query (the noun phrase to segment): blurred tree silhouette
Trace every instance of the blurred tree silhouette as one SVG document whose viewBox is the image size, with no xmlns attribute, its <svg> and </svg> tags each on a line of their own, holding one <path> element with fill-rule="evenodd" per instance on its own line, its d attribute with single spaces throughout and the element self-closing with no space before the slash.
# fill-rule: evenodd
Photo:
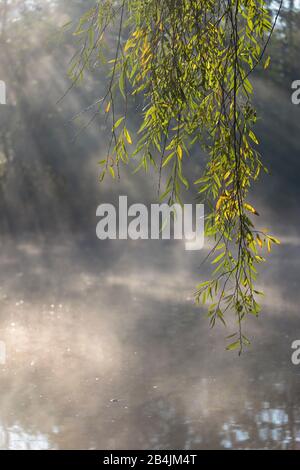
<svg viewBox="0 0 300 470">
<path fill-rule="evenodd" d="M 61 26 L 74 15 L 80 15 L 86 7 L 86 2 L 74 2 L 74 11 L 70 2 L 46 0 L 27 1 L 23 0 L 13 0 L 0 3 L 0 79 L 6 81 L 7 95 L 7 105 L 0 108 L 0 177 L 0 228 L 2 236 L 24 236 L 28 233 L 35 233 L 42 236 L 50 232 L 56 233 L 69 227 L 77 228 L 93 210 L 93 204 L 87 204 L 86 199 L 90 194 L 85 196 L 83 190 L 80 200 L 73 197 L 74 187 L 80 188 L 83 173 L 84 175 L 81 145 L 70 144 L 73 136 L 71 130 L 66 125 L 67 118 L 55 104 L 69 84 L 63 70 L 67 67 L 66 58 L 74 49 L 69 36 L 62 33 Z M 83 96 L 78 92 L 72 103 L 66 103 L 64 108 L 69 108 L 68 115 L 85 105 L 89 95 Z M 92 140 L 88 147 L 93 148 Z"/>
<path fill-rule="evenodd" d="M 298 61 L 300 50 L 300 35 L 299 31 L 300 21 L 300 14 L 299 5 L 293 0 L 288 0 L 283 3 L 280 13 L 279 21 L 277 27 L 274 32 L 272 40 L 269 47 L 269 51 L 272 58 L 269 76 L 275 82 L 287 90 L 290 88 L 291 82 L 299 77 L 300 73 L 300 69 Z M 276 13 L 279 2 L 276 2 L 269 0 L 268 4 L 273 17 Z"/>
</svg>

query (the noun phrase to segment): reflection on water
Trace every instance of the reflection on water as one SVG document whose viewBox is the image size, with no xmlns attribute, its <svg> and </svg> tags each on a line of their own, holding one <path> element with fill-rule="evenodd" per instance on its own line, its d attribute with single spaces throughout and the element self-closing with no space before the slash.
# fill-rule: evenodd
<svg viewBox="0 0 300 470">
<path fill-rule="evenodd" d="M 100 186 L 98 161 L 106 156 L 109 124 L 102 115 L 74 144 L 74 135 L 90 116 L 81 117 L 74 129 L 66 125 L 69 119 L 104 94 L 104 72 L 88 78 L 83 88 L 74 89 L 60 105 L 55 105 L 68 87 L 66 72 L 72 52 L 70 38 L 55 47 L 51 25 L 64 24 L 87 2 L 58 1 L 57 17 L 43 5 L 32 21 L 24 24 L 24 32 L 11 29 L 12 39 L 1 45 L 0 59 L 2 78 L 8 85 L 8 106 L 1 108 L 0 154 L 2 163 L 0 186 L 0 231 L 2 244 L 0 254 L 0 340 L 6 343 L 7 361 L 0 369 L 0 449 L 106 448 L 115 449 L 300 448 L 300 367 L 291 365 L 291 343 L 300 338 L 299 317 L 299 195 L 299 108 L 290 103 L 290 91 L 258 79 L 255 88 L 260 120 L 259 125 L 264 159 L 273 174 L 256 188 L 254 205 L 264 217 L 262 223 L 282 239 L 283 244 L 274 254 L 261 279 L 266 294 L 262 317 L 247 324 L 248 335 L 254 338 L 252 349 L 240 358 L 224 351 L 226 332 L 222 327 L 210 332 L 204 313 L 193 305 L 192 288 L 206 276 L 200 267 L 201 253 L 186 252 L 179 242 L 93 242 L 78 238 L 80 233 L 87 237 L 95 236 L 95 209 L 102 202 L 115 203 L 119 195 L 128 195 L 130 203 L 156 203 L 157 181 L 123 174 L 114 191 L 109 180 Z M 200 174 L 204 161 L 197 148 L 187 167 L 187 174 Z M 128 109 L 129 127 L 139 127 L 137 110 L 140 104 L 132 102 Z M 63 239 L 51 239 L 56 233 L 67 233 Z M 14 243 L 15 237 L 24 238 Z"/>
<path fill-rule="evenodd" d="M 15 425 L 9 428 L 0 428 L 0 441 L 1 449 L 22 450 L 49 450 L 50 448 L 47 436 L 39 433 L 34 435 L 26 432 L 22 428 L 17 425 Z"/>
<path fill-rule="evenodd" d="M 147 448 L 156 449 L 249 448 L 300 449 L 300 369 L 290 364 L 291 344 L 300 334 L 297 324 L 298 293 L 288 279 L 279 281 L 281 266 L 292 261 L 293 245 L 284 245 L 278 259 L 273 258 L 273 270 L 263 274 L 268 294 L 263 317 L 248 324 L 248 332 L 254 336 L 253 348 L 240 358 L 233 354 L 224 352 L 224 328 L 210 332 L 202 311 L 193 305 L 191 290 L 197 281 L 199 261 L 175 244 L 155 242 L 143 243 L 101 242 L 92 247 L 82 240 L 72 244 L 60 240 L 55 242 L 31 241 L 16 244 L 6 243 L 0 254 L 1 271 L 0 276 L 0 339 L 7 344 L 7 360 L 0 370 L 0 445 L 2 449 L 28 449 L 89 448 L 124 449 Z M 283 315 L 281 307 L 286 297 L 288 301 Z M 293 275 L 297 280 L 296 263 Z M 112 251 L 115 255 L 107 261 Z"/>
</svg>

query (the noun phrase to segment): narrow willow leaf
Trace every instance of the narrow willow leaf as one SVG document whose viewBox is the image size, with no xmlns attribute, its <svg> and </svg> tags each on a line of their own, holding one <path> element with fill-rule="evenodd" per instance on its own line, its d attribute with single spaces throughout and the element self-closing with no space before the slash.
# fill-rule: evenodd
<svg viewBox="0 0 300 470">
<path fill-rule="evenodd" d="M 132 139 L 129 133 L 129 132 L 125 126 L 124 129 L 124 135 L 126 139 L 129 144 L 132 144 Z"/>
</svg>

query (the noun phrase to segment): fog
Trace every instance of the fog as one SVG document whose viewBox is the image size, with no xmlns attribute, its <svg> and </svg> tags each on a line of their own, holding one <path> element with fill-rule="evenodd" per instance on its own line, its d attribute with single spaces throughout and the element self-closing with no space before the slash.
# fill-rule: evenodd
<svg viewBox="0 0 300 470">
<path fill-rule="evenodd" d="M 120 182 L 99 181 L 99 161 L 106 153 L 107 127 L 102 116 L 77 136 L 88 116 L 72 119 L 79 112 L 98 98 L 106 83 L 102 76 L 88 76 L 83 85 L 71 89 L 61 102 L 57 103 L 70 84 L 65 74 L 72 54 L 71 38 L 59 39 L 58 28 L 79 11 L 81 2 L 59 2 L 59 7 L 36 11 L 38 25 L 25 45 L 22 26 L 13 44 L 9 42 L 0 52 L 1 73 L 7 84 L 7 106 L 0 108 L 1 130 L 0 232 L 1 236 L 0 266 L 0 340 L 6 344 L 6 363 L 0 366 L 0 449 L 183 449 L 240 448 L 300 449 L 300 367 L 291 363 L 291 342 L 300 338 L 299 317 L 299 262 L 300 258 L 299 185 L 300 120 L 298 107 L 291 104 L 289 90 L 261 77 L 255 79 L 255 99 L 260 117 L 258 128 L 261 150 L 270 171 L 253 190 L 252 198 L 261 215 L 262 224 L 282 240 L 263 269 L 259 282 L 265 292 L 261 317 L 247 321 L 245 327 L 253 345 L 241 356 L 225 351 L 226 339 L 235 325 L 210 329 L 205 310 L 194 304 L 193 294 L 196 284 L 207 277 L 209 266 L 200 264 L 208 251 L 187 252 L 180 241 L 99 241 L 96 237 L 96 207 L 103 202 L 116 202 L 121 194 L 128 195 L 130 202 L 156 202 L 157 180 L 141 174 L 133 175 L 133 167 L 122 171 Z M 189 172 L 198 171 L 204 162 L 193 160 Z M 130 115 L 134 124 L 137 104 L 133 102 Z"/>
</svg>

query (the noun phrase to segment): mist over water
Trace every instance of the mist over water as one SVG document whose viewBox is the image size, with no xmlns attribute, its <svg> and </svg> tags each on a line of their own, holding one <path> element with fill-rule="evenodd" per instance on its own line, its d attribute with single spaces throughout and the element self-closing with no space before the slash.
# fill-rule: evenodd
<svg viewBox="0 0 300 470">
<path fill-rule="evenodd" d="M 167 241 L 99 241 L 96 237 L 96 207 L 103 202 L 117 202 L 119 194 L 127 194 L 131 202 L 156 202 L 156 181 L 124 170 L 120 182 L 99 182 L 98 162 L 105 155 L 108 132 L 104 120 L 100 118 L 74 141 L 74 137 L 85 117 L 71 124 L 69 119 L 98 97 L 105 84 L 101 77 L 88 78 L 84 86 L 72 90 L 60 104 L 55 103 L 69 86 L 65 73 L 72 49 L 69 43 L 58 45 L 51 34 L 38 45 L 38 35 L 17 56 L 10 46 L 1 55 L 0 61 L 8 87 L 8 107 L 0 107 L 2 168 L 0 211 L 1 248 L 0 255 L 0 340 L 6 342 L 7 362 L 0 366 L 0 449 L 183 449 L 237 448 L 300 449 L 300 367 L 291 363 L 291 342 L 300 338 L 299 315 L 299 250 L 300 242 L 299 195 L 300 109 L 291 104 L 289 91 L 260 78 L 255 80 L 256 101 L 261 119 L 258 126 L 262 152 L 272 175 L 263 177 L 253 194 L 253 200 L 261 215 L 262 223 L 282 240 L 282 245 L 274 250 L 260 277 L 260 283 L 265 292 L 261 317 L 245 323 L 247 334 L 252 340 L 252 347 L 239 358 L 235 353 L 225 352 L 225 337 L 233 331 L 234 325 L 210 330 L 204 310 L 194 305 L 193 294 L 196 284 L 206 278 L 208 266 L 199 266 L 207 251 L 193 253 L 185 251 L 183 242 Z M 70 13 L 69 3 L 63 1 L 55 13 L 63 25 Z M 191 171 L 201 167 L 202 163 L 192 162 Z M 136 118 L 133 103 L 131 113 L 133 124 Z M 48 33 L 56 32 L 53 24 Z"/>
</svg>

